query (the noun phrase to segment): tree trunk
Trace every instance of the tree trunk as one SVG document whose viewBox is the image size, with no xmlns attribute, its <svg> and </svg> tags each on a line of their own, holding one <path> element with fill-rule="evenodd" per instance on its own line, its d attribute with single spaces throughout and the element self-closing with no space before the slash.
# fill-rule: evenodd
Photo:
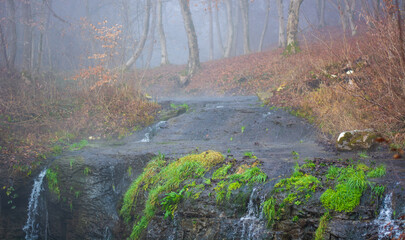
<svg viewBox="0 0 405 240">
<path fill-rule="evenodd" d="M 228 21 L 227 28 L 228 26 L 227 35 L 227 42 L 224 56 L 225 58 L 230 57 L 231 52 L 232 48 L 232 44 L 234 36 L 233 15 L 232 17 L 232 5 L 230 0 L 225 0 L 226 7 L 227 13 L 227 23 Z"/>
<path fill-rule="evenodd" d="M 216 28 L 218 40 L 218 43 L 219 49 L 222 55 L 224 55 L 224 47 L 222 38 L 222 34 L 220 26 L 219 17 L 219 9 L 220 8 L 216 7 Z"/>
<path fill-rule="evenodd" d="M 31 69 L 32 47 L 32 25 L 31 27 L 32 22 L 31 1 L 29 0 L 25 0 L 27 1 L 22 2 L 23 20 L 23 25 L 24 23 L 23 30 L 24 34 L 23 45 L 23 62 L 22 69 L 26 71 L 30 71 Z"/>
<path fill-rule="evenodd" d="M 194 75 L 199 68 L 200 64 L 198 42 L 193 22 L 189 5 L 189 1 L 187 0 L 179 0 L 180 5 L 184 23 L 184 25 L 188 40 L 189 55 L 188 68 L 187 70 L 188 74 L 186 75 L 190 76 Z"/>
<path fill-rule="evenodd" d="M 13 69 L 15 66 L 15 62 L 17 51 L 17 35 L 16 16 L 16 9 L 14 0 L 7 0 L 8 8 L 10 15 L 9 23 L 10 31 L 9 51 L 8 58 L 8 63 L 10 68 Z"/>
<path fill-rule="evenodd" d="M 290 4 L 289 11 L 287 26 L 287 44 L 288 52 L 293 54 L 297 52 L 298 48 L 297 35 L 298 31 L 299 19 L 299 13 L 300 7 L 303 1 L 304 0 L 291 0 Z"/>
<path fill-rule="evenodd" d="M 351 35 L 353 36 L 356 34 L 357 30 L 357 28 L 354 23 L 354 17 L 355 1 L 349 2 L 349 0 L 344 0 L 345 6 L 345 12 L 346 18 L 348 21 L 351 31 Z"/>
<path fill-rule="evenodd" d="M 141 54 L 144 48 L 146 40 L 148 35 L 149 27 L 150 16 L 151 4 L 151 0 L 146 0 L 145 7 L 145 13 L 144 22 L 143 33 L 141 37 L 141 39 L 133 55 L 127 62 L 125 65 L 125 69 L 127 70 L 128 69 L 134 64 Z"/>
<path fill-rule="evenodd" d="M 148 51 L 148 55 L 146 61 L 146 68 L 147 70 L 150 66 L 153 54 L 154 47 L 155 43 L 155 38 L 156 20 L 156 13 L 157 15 L 156 8 L 156 2 L 153 2 L 152 5 L 152 16 L 150 34 L 150 43 Z"/>
<path fill-rule="evenodd" d="M 1 55 L 0 60 L 0 67 L 4 67 L 8 69 L 9 67 L 7 55 L 7 49 L 6 51 L 7 45 L 4 34 L 2 24 L 1 26 L 1 21 L 0 23 L 0 48 Z"/>
<path fill-rule="evenodd" d="M 283 0 L 277 0 L 278 15 L 279 23 L 279 34 L 278 43 L 278 47 L 284 48 L 286 45 L 285 31 L 284 16 L 284 11 Z"/>
<path fill-rule="evenodd" d="M 238 3 L 236 3 L 233 9 L 234 13 L 235 11 L 235 16 L 233 16 L 233 20 L 234 26 L 233 24 L 234 32 L 234 36 L 232 40 L 231 56 L 236 56 L 242 54 L 242 52 L 239 53 L 238 48 L 238 42 L 240 33 L 240 29 L 241 30 L 239 26 L 243 25 L 242 24 L 241 17 L 241 10 Z M 242 44 L 243 46 L 243 43 Z"/>
<path fill-rule="evenodd" d="M 169 64 L 167 49 L 166 43 L 166 39 L 164 31 L 163 23 L 162 18 L 162 0 L 158 0 L 157 13 L 158 29 L 160 38 L 161 52 L 161 65 L 164 65 Z"/>
<path fill-rule="evenodd" d="M 248 54 L 252 51 L 250 50 L 249 31 L 249 0 L 239 0 L 239 2 L 242 18 L 243 39 L 244 54 Z"/>
<path fill-rule="evenodd" d="M 257 50 L 262 51 L 263 49 L 263 44 L 265 36 L 267 31 L 269 18 L 270 6 L 270 0 L 266 0 L 266 13 L 265 20 L 263 28 L 261 35 L 259 45 L 259 49 Z"/>
<path fill-rule="evenodd" d="M 208 4 L 209 18 L 209 60 L 213 60 L 213 54 L 214 56 L 213 50 L 214 46 L 213 39 L 213 17 L 212 10 L 213 12 L 212 4 L 212 0 L 208 0 Z"/>
<path fill-rule="evenodd" d="M 373 5 L 374 17 L 378 20 L 379 18 L 379 14 L 380 4 L 380 0 L 373 0 L 372 3 L 373 1 Z M 401 3 L 403 3 L 404 6 L 405 0 Z"/>
<path fill-rule="evenodd" d="M 325 26 L 325 0 L 317 0 L 317 11 L 318 23 L 318 27 L 321 28 Z"/>
</svg>

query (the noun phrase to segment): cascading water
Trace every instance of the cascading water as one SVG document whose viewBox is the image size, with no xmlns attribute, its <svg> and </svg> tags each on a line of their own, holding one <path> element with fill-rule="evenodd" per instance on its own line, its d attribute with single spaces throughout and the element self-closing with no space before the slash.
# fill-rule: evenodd
<svg viewBox="0 0 405 240">
<path fill-rule="evenodd" d="M 240 225 L 242 226 L 242 230 L 240 239 L 250 240 L 253 239 L 260 239 L 259 235 L 261 234 L 263 229 L 265 229 L 265 225 L 261 215 L 261 207 L 257 208 L 257 207 L 254 202 L 254 198 L 257 190 L 258 189 L 254 188 L 250 196 L 248 205 L 248 209 L 247 214 L 240 218 Z M 263 200 L 265 199 L 260 199 Z"/>
<path fill-rule="evenodd" d="M 166 128 L 167 126 L 167 122 L 165 121 L 161 121 L 159 122 L 153 126 L 148 128 L 148 132 L 146 133 L 145 134 L 144 138 L 138 142 L 146 143 L 149 143 L 152 136 L 153 137 L 156 133 L 157 131 L 162 128 Z"/>
<path fill-rule="evenodd" d="M 378 238 L 379 240 L 386 239 L 399 238 L 404 229 L 405 224 L 405 220 L 396 219 L 398 220 L 393 219 L 393 216 L 394 212 L 392 206 L 392 197 L 393 193 L 391 192 L 385 196 L 382 209 L 381 209 L 378 217 L 375 221 L 375 223 L 378 227 Z"/>
<path fill-rule="evenodd" d="M 24 231 L 26 235 L 25 239 L 28 240 L 33 240 L 38 239 L 39 229 L 38 231 L 39 225 L 36 220 L 38 213 L 38 207 L 40 194 L 43 189 L 42 185 L 44 177 L 45 177 L 47 169 L 44 169 L 35 180 L 29 201 L 27 215 L 27 221 L 23 228 L 23 232 Z"/>
</svg>

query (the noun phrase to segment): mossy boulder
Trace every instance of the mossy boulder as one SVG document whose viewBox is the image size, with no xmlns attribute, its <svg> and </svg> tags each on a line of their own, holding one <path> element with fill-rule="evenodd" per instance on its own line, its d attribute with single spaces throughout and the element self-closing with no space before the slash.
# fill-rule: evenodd
<svg viewBox="0 0 405 240">
<path fill-rule="evenodd" d="M 336 143 L 336 146 L 339 151 L 345 151 L 362 150 L 369 149 L 373 146 L 378 135 L 377 133 L 370 129 L 365 129 L 367 130 L 357 130 L 342 132 L 339 136 Z"/>
</svg>

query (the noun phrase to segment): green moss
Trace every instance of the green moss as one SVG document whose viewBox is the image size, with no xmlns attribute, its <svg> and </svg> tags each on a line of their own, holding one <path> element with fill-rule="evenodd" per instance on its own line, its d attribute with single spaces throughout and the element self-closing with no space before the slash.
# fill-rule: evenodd
<svg viewBox="0 0 405 240">
<path fill-rule="evenodd" d="M 321 217 L 319 225 L 315 233 L 315 240 L 323 240 L 324 238 L 324 234 L 326 230 L 328 223 L 331 217 L 329 211 L 328 211 Z"/>
<path fill-rule="evenodd" d="M 222 180 L 222 181 L 218 183 L 214 189 L 216 193 L 216 199 L 219 204 L 224 200 L 226 195 L 227 200 L 229 200 L 231 195 L 234 190 L 238 189 L 244 185 L 249 184 L 259 183 L 263 183 L 267 180 L 267 175 L 262 172 L 260 168 L 256 166 L 251 168 L 247 167 L 248 168 L 240 168 L 242 172 L 231 174 L 225 177 L 226 180 Z"/>
<path fill-rule="evenodd" d="M 195 154 L 183 157 L 171 163 L 167 163 L 162 156 L 149 163 L 142 174 L 133 182 L 124 197 L 124 202 L 120 212 L 125 222 L 129 223 L 135 214 L 133 210 L 136 205 L 137 197 L 141 188 L 146 191 L 149 191 L 143 212 L 140 220 L 135 223 L 130 238 L 133 239 L 139 239 L 143 231 L 148 225 L 150 221 L 154 216 L 159 202 L 159 195 L 165 193 L 173 192 L 179 189 L 180 185 L 189 179 L 201 178 L 204 174 L 214 166 L 222 162 L 224 158 L 221 153 L 210 151 L 199 154 Z M 166 203 L 167 209 L 171 214 L 175 208 L 174 202 Z"/>
</svg>

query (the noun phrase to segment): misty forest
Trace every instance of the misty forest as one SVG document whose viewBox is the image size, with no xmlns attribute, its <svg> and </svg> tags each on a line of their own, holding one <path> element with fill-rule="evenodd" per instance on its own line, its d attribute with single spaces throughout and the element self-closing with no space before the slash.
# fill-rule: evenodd
<svg viewBox="0 0 405 240">
<path fill-rule="evenodd" d="M 372 240 L 405 239 L 405 0 L 0 0 L 0 239 L 162 239 L 311 240 L 368 239 Z"/>
</svg>

